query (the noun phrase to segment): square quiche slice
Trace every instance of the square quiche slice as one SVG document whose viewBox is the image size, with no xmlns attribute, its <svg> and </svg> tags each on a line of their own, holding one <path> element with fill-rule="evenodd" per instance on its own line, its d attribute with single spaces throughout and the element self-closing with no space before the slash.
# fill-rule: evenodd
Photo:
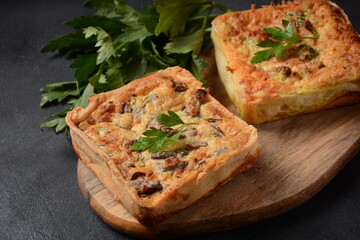
<svg viewBox="0 0 360 240">
<path fill-rule="evenodd" d="M 213 21 L 212 36 L 219 75 L 229 96 L 237 108 L 243 119 L 249 123 L 254 124 L 275 120 L 343 105 L 360 102 L 360 37 L 353 28 L 344 12 L 334 3 L 324 0 L 297 0 L 264 7 L 258 9 L 253 5 L 251 10 L 227 13 L 219 16 Z M 317 39 L 304 39 L 295 44 L 278 60 L 274 55 L 268 60 L 254 64 L 250 62 L 256 52 L 270 49 L 257 46 L 259 42 L 269 39 L 276 41 L 263 29 L 278 27 L 284 29 L 282 22 L 284 20 L 291 22 L 296 34 L 301 37 L 312 37 Z"/>
<path fill-rule="evenodd" d="M 89 100 L 89 104 L 85 109 L 77 108 L 68 113 L 66 120 L 70 128 L 73 147 L 77 155 L 126 209 L 144 225 L 152 226 L 158 223 L 209 194 L 237 174 L 248 169 L 255 164 L 259 154 L 259 148 L 256 129 L 232 114 L 208 93 L 207 89 L 186 70 L 179 67 L 172 67 L 133 81 L 120 89 L 91 96 Z M 129 148 L 141 137 L 143 132 L 152 127 L 165 131 L 172 130 L 158 122 L 156 117 L 161 114 L 167 114 L 169 110 L 174 112 L 186 123 L 199 123 L 195 125 L 189 125 L 184 128 L 180 136 L 179 140 L 158 152 L 151 153 L 147 150 L 141 151 L 134 151 Z"/>
</svg>

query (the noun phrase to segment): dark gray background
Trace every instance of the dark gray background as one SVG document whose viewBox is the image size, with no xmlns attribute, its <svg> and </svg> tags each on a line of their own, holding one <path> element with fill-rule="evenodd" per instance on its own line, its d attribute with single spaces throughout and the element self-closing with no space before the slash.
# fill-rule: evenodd
<svg viewBox="0 0 360 240">
<path fill-rule="evenodd" d="M 78 16 L 90 14 L 94 11 L 81 8 L 82 0 L 62 0 L 58 1 L 42 0 L 23 1 L 15 0 L 0 0 L 0 92 L 1 96 L 0 121 L 0 239 L 132 239 L 109 227 L 93 213 L 81 195 L 78 185 L 76 173 L 77 159 L 69 143 L 64 135 L 57 136 L 51 131 L 40 132 L 39 126 L 44 117 L 53 113 L 61 108 L 39 108 L 40 93 L 38 89 L 51 82 L 73 80 L 72 70 L 67 67 L 69 61 L 52 54 L 40 54 L 39 50 L 47 41 L 70 31 L 68 27 L 63 26 L 62 22 Z M 318 194 L 305 204 L 287 213 L 273 219 L 249 226 L 225 232 L 195 237 L 199 239 L 231 239 L 235 238 L 248 239 L 360 239 L 360 154 L 357 154 L 339 174 Z M 360 32 L 360 1 L 356 0 L 335 1 L 345 10 L 356 29 Z M 229 7 L 240 10 L 249 8 L 251 3 L 268 3 L 268 1 L 229 1 L 222 1 Z M 129 1 L 130 4 L 137 7 L 151 2 L 149 1 Z"/>
</svg>

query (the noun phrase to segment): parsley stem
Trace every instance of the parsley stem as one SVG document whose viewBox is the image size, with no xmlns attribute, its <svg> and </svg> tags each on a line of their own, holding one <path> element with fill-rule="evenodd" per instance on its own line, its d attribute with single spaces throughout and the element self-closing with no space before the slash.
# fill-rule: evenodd
<svg viewBox="0 0 360 240">
<path fill-rule="evenodd" d="M 216 18 L 219 14 L 210 14 L 212 15 L 203 16 L 199 16 L 193 17 L 188 19 L 187 21 L 191 22 L 192 21 L 202 20 L 206 18 L 207 17 L 209 18 L 207 19 L 212 19 Z"/>
<path fill-rule="evenodd" d="M 118 45 L 115 49 L 115 50 L 119 50 L 120 49 L 128 43 L 126 42 L 121 43 L 119 46 Z"/>
<path fill-rule="evenodd" d="M 182 131 L 183 130 L 185 126 L 192 125 L 197 125 L 200 123 L 185 123 L 183 124 L 172 131 L 167 135 L 170 135 L 177 131 Z"/>
</svg>

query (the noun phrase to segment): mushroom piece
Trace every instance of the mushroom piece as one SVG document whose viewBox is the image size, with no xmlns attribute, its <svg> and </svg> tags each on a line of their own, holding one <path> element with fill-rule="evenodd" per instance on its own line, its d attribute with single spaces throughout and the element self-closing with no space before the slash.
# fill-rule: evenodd
<svg viewBox="0 0 360 240">
<path fill-rule="evenodd" d="M 185 108 L 184 111 L 188 114 L 192 116 L 199 116 L 200 114 L 200 108 L 202 104 L 206 103 L 206 99 L 205 97 L 207 93 L 207 91 L 203 89 L 198 89 L 195 93 L 195 94 Z"/>
<path fill-rule="evenodd" d="M 138 195 L 142 197 L 153 194 L 156 192 L 161 191 L 163 188 L 159 181 L 150 181 L 142 177 L 137 178 L 137 179 L 130 181 L 132 185 L 135 189 L 136 190 Z"/>
<path fill-rule="evenodd" d="M 157 152 L 151 153 L 151 158 L 154 159 L 164 159 L 172 157 L 175 157 L 175 152 L 173 151 L 166 151 L 162 152 Z"/>
<path fill-rule="evenodd" d="M 185 149 L 186 150 L 195 150 L 201 147 L 205 147 L 209 145 L 208 144 L 207 142 L 196 142 L 198 143 L 186 144 Z"/>
</svg>

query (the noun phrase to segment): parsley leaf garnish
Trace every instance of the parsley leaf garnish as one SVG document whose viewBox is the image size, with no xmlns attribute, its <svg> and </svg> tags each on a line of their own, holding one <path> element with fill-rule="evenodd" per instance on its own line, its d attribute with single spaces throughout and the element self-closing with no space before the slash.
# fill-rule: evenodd
<svg viewBox="0 0 360 240">
<path fill-rule="evenodd" d="M 179 127 L 169 132 L 166 132 L 152 127 L 144 132 L 142 133 L 146 137 L 142 137 L 129 148 L 132 150 L 139 150 L 137 151 L 149 150 L 149 152 L 157 152 L 161 149 L 169 145 L 170 145 L 178 140 L 185 126 L 199 124 L 197 123 L 184 123 L 178 115 L 172 111 L 169 110 L 168 113 L 170 115 L 162 114 L 157 116 L 157 121 L 164 126 L 171 127 L 180 125 Z"/>
<path fill-rule="evenodd" d="M 45 127 L 54 127 L 56 134 L 65 131 L 67 127 L 64 118 L 67 112 L 76 107 L 86 107 L 88 102 L 87 98 L 94 93 L 100 93 L 121 87 L 133 80 L 155 71 L 173 66 L 180 66 L 189 70 L 200 81 L 205 85 L 208 84 L 200 73 L 208 66 L 202 59 L 197 56 L 201 49 L 210 45 L 210 35 L 211 21 L 222 12 L 231 11 L 222 4 L 209 0 L 153 0 L 154 4 L 146 5 L 143 12 L 137 11 L 123 0 L 86 0 L 83 6 L 97 10 L 94 16 L 81 16 L 63 23 L 73 28 L 74 32 L 59 37 L 51 41 L 40 50 L 44 53 L 51 52 L 58 52 L 66 57 L 72 58 L 72 63 L 68 66 L 75 69 L 74 76 L 76 81 L 56 83 L 52 83 L 41 89 L 42 95 L 40 106 L 61 104 L 66 102 L 69 106 L 65 110 L 47 117 L 51 119 L 40 126 Z M 214 14 L 212 10 L 220 10 L 219 13 Z"/>
<path fill-rule="evenodd" d="M 267 60 L 275 53 L 276 60 L 280 59 L 284 52 L 287 53 L 288 49 L 293 45 L 301 40 L 306 39 L 318 39 L 314 37 L 302 37 L 298 36 L 295 32 L 292 24 L 286 20 L 282 20 L 282 23 L 285 29 L 285 31 L 279 27 L 269 28 L 265 28 L 264 31 L 270 34 L 270 36 L 276 39 L 278 41 L 274 41 L 270 39 L 265 40 L 258 43 L 257 46 L 264 48 L 269 48 L 269 49 L 257 52 L 255 54 L 251 60 L 251 64 L 259 63 Z"/>
<path fill-rule="evenodd" d="M 158 116 L 157 115 L 157 119 L 159 123 L 164 125 L 170 127 L 182 124 L 185 124 L 177 114 L 172 111 L 169 110 L 168 113 L 170 115 L 162 114 Z"/>
</svg>

